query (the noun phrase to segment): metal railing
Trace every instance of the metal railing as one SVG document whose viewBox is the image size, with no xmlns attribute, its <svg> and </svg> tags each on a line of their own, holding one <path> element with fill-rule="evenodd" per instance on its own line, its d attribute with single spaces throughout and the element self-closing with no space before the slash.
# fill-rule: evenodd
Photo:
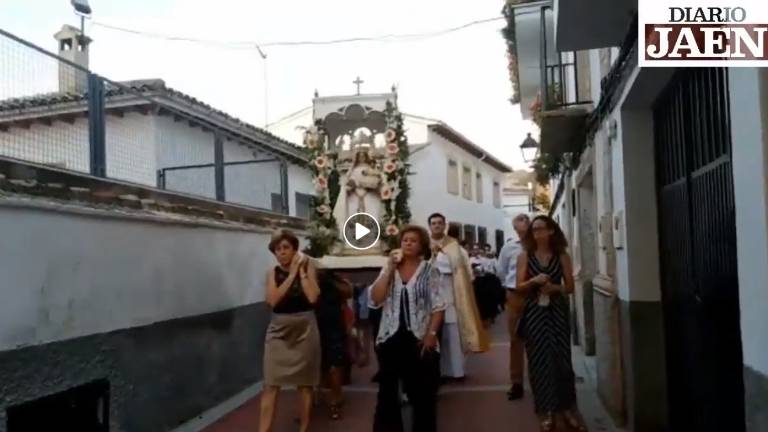
<svg viewBox="0 0 768 432">
<path fill-rule="evenodd" d="M 32 43 L 0 29 L 0 156 L 42 164 L 102 177 L 288 214 L 288 163 L 304 164 L 305 158 L 301 149 L 165 85 L 162 80 L 113 81 L 92 72 L 86 66 L 89 40 L 78 33 L 60 39 L 60 55 L 54 54 Z"/>
<path fill-rule="evenodd" d="M 581 96 L 582 90 L 579 86 L 579 77 L 580 65 L 578 59 L 578 53 L 573 51 L 565 52 L 556 51 L 557 62 L 551 64 L 549 59 L 547 34 L 548 28 L 547 12 L 552 10 L 552 6 L 546 5 L 540 8 L 540 67 L 541 71 L 540 90 L 540 96 L 543 110 L 550 110 L 592 103 L 589 97 Z"/>
</svg>

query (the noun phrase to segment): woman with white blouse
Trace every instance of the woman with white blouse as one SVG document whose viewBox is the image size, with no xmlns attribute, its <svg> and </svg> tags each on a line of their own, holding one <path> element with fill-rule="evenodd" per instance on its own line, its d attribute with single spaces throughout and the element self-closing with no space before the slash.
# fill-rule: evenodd
<svg viewBox="0 0 768 432">
<path fill-rule="evenodd" d="M 387 264 L 371 288 L 371 308 L 382 308 L 382 317 L 376 341 L 380 360 L 378 397 L 373 432 L 403 432 L 398 383 L 403 382 L 403 389 L 413 407 L 413 426 L 411 430 L 422 432 L 436 432 L 436 400 L 440 377 L 440 357 L 438 349 L 438 332 L 442 324 L 446 307 L 445 296 L 441 290 L 436 271 L 429 262 L 430 254 L 430 239 L 426 230 L 417 226 L 406 226 L 401 230 L 400 249 L 393 251 Z"/>
</svg>

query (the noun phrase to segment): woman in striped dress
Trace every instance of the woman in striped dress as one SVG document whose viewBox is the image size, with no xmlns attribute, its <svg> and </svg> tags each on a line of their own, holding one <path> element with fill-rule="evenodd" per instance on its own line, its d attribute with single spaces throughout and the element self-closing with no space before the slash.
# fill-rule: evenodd
<svg viewBox="0 0 768 432">
<path fill-rule="evenodd" d="M 575 377 L 572 366 L 570 338 L 569 296 L 574 290 L 572 261 L 566 251 L 567 242 L 562 231 L 555 221 L 547 216 L 539 216 L 533 219 L 523 240 L 525 251 L 518 258 L 517 290 L 528 294 L 518 332 L 525 339 L 530 378 L 536 411 L 540 419 L 542 432 L 555 431 L 555 417 L 562 417 L 574 431 L 586 431 L 576 405 Z"/>
</svg>

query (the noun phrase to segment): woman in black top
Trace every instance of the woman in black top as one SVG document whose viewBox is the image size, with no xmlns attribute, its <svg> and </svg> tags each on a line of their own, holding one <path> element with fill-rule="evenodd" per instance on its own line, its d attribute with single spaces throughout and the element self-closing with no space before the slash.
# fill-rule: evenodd
<svg viewBox="0 0 768 432">
<path fill-rule="evenodd" d="M 312 402 L 312 389 L 320 383 L 320 338 L 313 308 L 320 294 L 315 268 L 306 256 L 298 252 L 298 238 L 290 232 L 279 230 L 273 236 L 268 248 L 277 257 L 278 265 L 268 273 L 266 299 L 273 311 L 265 340 L 264 367 L 264 381 L 265 387 L 261 397 L 260 432 L 271 432 L 275 413 L 277 396 L 282 386 L 297 386 L 301 395 L 301 431 L 306 432 L 309 425 Z"/>
</svg>

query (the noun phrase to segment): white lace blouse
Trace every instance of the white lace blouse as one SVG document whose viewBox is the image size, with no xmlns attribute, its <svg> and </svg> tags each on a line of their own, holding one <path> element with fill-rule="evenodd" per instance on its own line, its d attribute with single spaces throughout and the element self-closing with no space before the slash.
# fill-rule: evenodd
<svg viewBox="0 0 768 432">
<path fill-rule="evenodd" d="M 419 266 L 417 270 L 407 283 L 403 283 L 399 271 L 394 271 L 393 284 L 385 301 L 381 305 L 376 305 L 369 299 L 369 306 L 374 309 L 383 308 L 381 321 L 376 341 L 377 345 L 383 343 L 397 332 L 400 324 L 400 310 L 403 291 L 407 292 L 408 308 L 406 319 L 407 328 L 420 341 L 427 333 L 432 313 L 444 311 L 447 306 L 445 293 L 439 282 L 439 274 L 436 268 L 424 259 Z M 381 278 L 385 276 L 386 269 L 382 269 L 381 273 L 372 286 Z"/>
</svg>

